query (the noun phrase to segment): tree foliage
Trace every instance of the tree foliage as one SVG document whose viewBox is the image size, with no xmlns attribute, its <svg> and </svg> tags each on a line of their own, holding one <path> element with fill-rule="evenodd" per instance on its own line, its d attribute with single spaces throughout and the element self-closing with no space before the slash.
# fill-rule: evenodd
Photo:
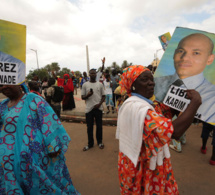
<svg viewBox="0 0 215 195">
<path fill-rule="evenodd" d="M 62 69 L 58 74 L 55 75 L 59 75 L 62 79 L 64 74 L 68 74 L 71 75 L 71 70 L 65 67 L 63 68 Z"/>
<path fill-rule="evenodd" d="M 79 71 L 74 71 L 75 75 L 77 76 L 81 76 L 83 74 Z"/>
<path fill-rule="evenodd" d="M 27 80 L 31 80 L 32 79 L 34 75 L 38 75 L 39 79 L 42 81 L 44 77 L 45 77 L 49 78 L 52 77 L 52 71 L 54 71 L 56 75 L 61 77 L 62 79 L 64 74 L 69 74 L 72 76 L 71 70 L 69 68 L 65 67 L 61 69 L 59 64 L 57 63 L 59 62 L 53 62 L 50 64 L 48 64 L 44 67 L 39 69 L 31 70 L 30 70 L 28 75 L 26 76 Z M 118 62 L 111 62 L 113 63 L 109 66 L 105 66 L 105 70 L 103 71 L 108 71 L 110 74 L 114 68 L 117 72 L 122 72 L 123 69 L 131 65 L 132 65 L 132 63 L 128 63 L 127 60 L 124 60 L 121 65 L 121 66 L 116 63 Z M 75 75 L 78 77 L 82 75 L 82 71 L 81 73 L 78 69 L 77 71 L 74 71 Z M 101 67 L 99 67 L 98 70 L 99 72 L 101 69 Z"/>
<path fill-rule="evenodd" d="M 132 65 L 132 63 L 128 63 L 127 60 L 124 60 L 121 66 L 121 70 L 122 69 L 126 68 Z"/>
<path fill-rule="evenodd" d="M 63 75 L 67 73 L 67 74 L 71 74 L 71 70 L 67 68 L 63 68 L 61 71 L 60 65 L 56 62 L 52 62 L 51 64 L 47 64 L 45 67 L 38 69 L 32 70 L 34 71 L 30 70 L 28 75 L 26 76 L 27 80 L 31 80 L 32 79 L 34 75 L 38 75 L 39 79 L 40 80 L 42 81 L 44 77 L 50 78 L 51 76 L 52 78 L 52 71 L 54 71 L 56 75 L 58 75 L 62 77 Z"/>
<path fill-rule="evenodd" d="M 29 82 L 30 79 L 31 81 L 34 76 L 35 75 L 36 75 L 40 78 L 38 79 L 42 81 L 44 77 L 47 77 L 48 79 L 49 75 L 48 72 L 46 68 L 39 68 L 41 69 L 36 69 L 32 71 L 33 70 L 30 70 L 28 76 L 27 74 L 26 78 Z"/>
</svg>

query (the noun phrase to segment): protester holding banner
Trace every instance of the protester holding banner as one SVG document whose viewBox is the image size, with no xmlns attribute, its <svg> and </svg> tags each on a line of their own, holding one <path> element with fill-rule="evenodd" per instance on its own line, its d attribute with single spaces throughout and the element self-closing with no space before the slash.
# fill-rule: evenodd
<svg viewBox="0 0 215 195">
<path fill-rule="evenodd" d="M 179 139 L 180 136 L 188 129 L 192 122 L 196 112 L 201 103 L 201 98 L 198 92 L 194 90 L 188 90 L 187 93 L 188 97 L 191 101 L 186 110 L 177 119 L 172 122 L 171 119 L 164 117 L 161 112 L 172 118 L 169 107 L 162 104 L 158 104 L 154 106 L 150 98 L 153 97 L 154 89 L 154 85 L 153 76 L 150 70 L 140 65 L 134 65 L 123 70 L 123 72 L 120 83 L 122 90 L 125 90 L 130 97 L 125 101 L 119 110 L 118 117 L 116 137 L 119 141 L 119 147 L 118 170 L 121 194 L 172 194 L 176 195 L 179 194 L 177 184 L 174 177 L 170 158 L 170 154 L 168 145 L 171 138 Z"/>
<path fill-rule="evenodd" d="M 21 90 L 21 86 L 15 85 L 4 85 L 2 89 L 2 93 L 9 98 L 4 100 L 0 104 L 0 156 L 0 194 L 70 194 L 74 195 L 79 194 L 74 187 L 67 168 L 64 155 L 67 150 L 70 139 L 59 119 L 47 102 L 41 97 L 33 93 L 25 93 L 27 88 L 26 86 L 24 92 Z"/>
</svg>

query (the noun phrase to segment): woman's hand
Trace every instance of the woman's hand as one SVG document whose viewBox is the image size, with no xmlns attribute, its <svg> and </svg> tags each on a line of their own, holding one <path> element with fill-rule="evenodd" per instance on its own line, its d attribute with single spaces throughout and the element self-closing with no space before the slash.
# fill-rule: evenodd
<svg viewBox="0 0 215 195">
<path fill-rule="evenodd" d="M 103 59 L 101 59 L 103 65 L 105 62 L 105 56 Z"/>
<path fill-rule="evenodd" d="M 202 104 L 202 100 L 200 95 L 199 92 L 198 92 L 193 89 L 189 89 L 184 91 L 187 93 L 186 97 L 191 100 L 191 102 L 199 106 Z"/>
</svg>

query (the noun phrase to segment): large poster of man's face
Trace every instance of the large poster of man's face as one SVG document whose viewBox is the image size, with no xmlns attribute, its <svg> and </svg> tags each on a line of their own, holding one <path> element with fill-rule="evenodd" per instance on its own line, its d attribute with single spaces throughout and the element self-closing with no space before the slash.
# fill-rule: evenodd
<svg viewBox="0 0 215 195">
<path fill-rule="evenodd" d="M 174 85 L 183 89 L 194 89 L 199 92 L 202 98 L 202 104 L 197 112 L 196 118 L 211 123 L 215 123 L 215 76 L 214 78 L 215 73 L 214 50 L 215 34 L 197 30 L 177 27 L 160 62 L 155 74 L 155 95 L 157 100 L 163 102 L 165 98 L 170 87 Z M 174 100 L 170 101 L 173 105 L 177 105 Z"/>
<path fill-rule="evenodd" d="M 11 85 L 19 85 L 24 83 L 25 81 L 25 69 L 26 69 L 25 65 L 26 55 L 26 26 L 7 21 L 1 20 L 0 21 L 0 85 L 4 84 Z"/>
</svg>

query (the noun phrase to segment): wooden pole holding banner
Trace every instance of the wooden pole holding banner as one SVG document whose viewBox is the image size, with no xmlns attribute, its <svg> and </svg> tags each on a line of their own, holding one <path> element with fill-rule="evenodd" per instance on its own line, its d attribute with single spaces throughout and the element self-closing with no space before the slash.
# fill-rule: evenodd
<svg viewBox="0 0 215 195">
<path fill-rule="evenodd" d="M 89 76 L 90 65 L 89 64 L 89 59 L 88 46 L 86 44 L 86 50 L 87 64 L 87 72 Z"/>
</svg>

